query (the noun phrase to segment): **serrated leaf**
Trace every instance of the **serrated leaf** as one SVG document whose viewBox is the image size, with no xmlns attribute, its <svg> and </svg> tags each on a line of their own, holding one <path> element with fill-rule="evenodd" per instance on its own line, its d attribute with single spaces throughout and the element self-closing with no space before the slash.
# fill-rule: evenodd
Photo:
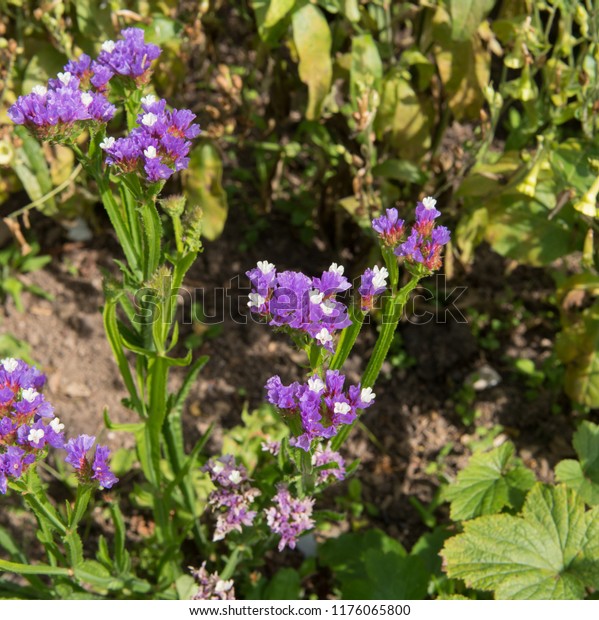
<svg viewBox="0 0 599 620">
<path fill-rule="evenodd" d="M 574 435 L 573 445 L 578 457 L 578 461 L 569 459 L 561 461 L 557 466 L 555 470 L 556 479 L 577 491 L 588 505 L 599 505 L 599 426 L 584 420 Z"/>
<path fill-rule="evenodd" d="M 331 50 L 332 42 L 331 32 L 327 21 L 320 9 L 312 4 L 307 4 L 292 15 L 293 36 L 299 59 L 299 77 L 308 87 L 309 96 L 306 116 L 307 120 L 314 120 L 319 118 L 323 102 L 331 88 L 332 74 Z"/>
<path fill-rule="evenodd" d="M 464 524 L 464 533 L 450 539 L 442 551 L 449 577 L 464 580 L 469 587 L 485 590 L 494 591 L 496 599 L 583 599 L 587 587 L 597 588 L 599 584 L 599 508 L 585 512 L 583 499 L 564 485 L 553 487 L 536 484 L 529 493 L 521 516 L 513 516 L 505 514 L 481 517 Z"/>
<path fill-rule="evenodd" d="M 534 474 L 520 463 L 519 459 L 514 458 L 514 445 L 508 442 L 489 452 L 475 454 L 464 469 L 458 474 L 456 482 L 447 489 L 446 496 L 451 502 L 451 518 L 455 521 L 470 519 L 480 516 L 497 513 L 505 507 L 519 509 L 523 503 L 525 495 L 535 482 Z"/>
<path fill-rule="evenodd" d="M 222 161 L 218 151 L 215 146 L 208 142 L 204 142 L 195 147 L 191 152 L 189 165 L 187 170 L 182 173 L 182 180 L 189 207 L 197 205 L 201 207 L 203 212 L 202 229 L 203 236 L 209 240 L 213 240 L 219 237 L 227 220 L 228 210 L 227 197 L 222 185 Z"/>
</svg>

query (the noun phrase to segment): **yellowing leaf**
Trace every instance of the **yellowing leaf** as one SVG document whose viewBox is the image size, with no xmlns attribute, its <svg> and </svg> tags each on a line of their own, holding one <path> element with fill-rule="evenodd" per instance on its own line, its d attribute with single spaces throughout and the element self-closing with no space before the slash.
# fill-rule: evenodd
<svg viewBox="0 0 599 620">
<path fill-rule="evenodd" d="M 455 41 L 461 41 L 470 40 L 477 30 L 486 14 L 493 8 L 496 0 L 449 0 L 449 12 L 451 17 L 452 37 Z"/>
<path fill-rule="evenodd" d="M 199 205 L 203 211 L 202 230 L 203 236 L 210 240 L 216 239 L 222 232 L 227 218 L 228 210 L 227 197 L 222 185 L 222 162 L 218 150 L 210 143 L 206 142 L 197 146 L 191 151 L 189 167 L 182 174 L 183 186 L 190 206 Z"/>
<path fill-rule="evenodd" d="M 441 79 L 446 90 L 449 95 L 449 106 L 456 119 L 469 118 L 477 118 L 484 103 L 483 89 L 490 83 L 490 53 L 485 50 L 479 37 L 475 35 L 465 41 L 453 41 L 452 34 L 448 13 L 442 8 L 438 8 L 433 19 L 433 39 L 435 43 L 433 50 Z"/>
<path fill-rule="evenodd" d="M 382 139 L 386 136 L 402 159 L 415 162 L 427 151 L 431 143 L 431 125 L 434 114 L 431 102 L 419 97 L 408 80 L 400 71 L 393 70 L 383 79 L 381 99 L 374 126 L 378 137 Z"/>
<path fill-rule="evenodd" d="M 326 19 L 318 7 L 308 4 L 294 13 L 292 19 L 294 41 L 299 58 L 299 77 L 308 87 L 309 98 L 306 113 L 306 119 L 313 120 L 319 118 L 323 102 L 330 90 L 332 77 L 332 64 L 330 55 L 332 42 L 330 29 Z"/>
</svg>

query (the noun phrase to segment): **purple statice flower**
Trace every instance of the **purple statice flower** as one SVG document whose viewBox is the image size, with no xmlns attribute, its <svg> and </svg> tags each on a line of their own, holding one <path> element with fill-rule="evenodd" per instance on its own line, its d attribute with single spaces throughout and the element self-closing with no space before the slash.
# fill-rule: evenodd
<svg viewBox="0 0 599 620">
<path fill-rule="evenodd" d="M 39 138 L 57 141 L 71 140 L 78 136 L 87 126 L 95 124 L 106 124 L 113 116 L 116 109 L 102 94 L 81 90 L 79 78 L 67 71 L 59 74 L 57 78 L 49 80 L 48 86 L 36 85 L 30 94 L 18 98 L 16 102 L 8 111 L 8 115 L 15 124 L 24 125 L 34 132 Z"/>
<path fill-rule="evenodd" d="M 41 391 L 45 382 L 45 376 L 37 369 L 20 360 L 12 358 L 0 359 L 0 493 L 6 493 L 8 478 L 18 478 L 34 462 L 45 455 L 46 445 L 61 449 L 64 444 L 63 426 L 55 416 L 52 405 L 46 401 Z"/>
<path fill-rule="evenodd" d="M 410 265 L 420 264 L 430 271 L 434 271 L 440 268 L 442 264 L 441 254 L 443 246 L 449 242 L 451 234 L 445 226 L 435 226 L 435 220 L 442 214 L 436 208 L 436 200 L 428 196 L 416 205 L 416 220 L 407 239 L 395 249 L 395 254 L 406 261 Z"/>
<path fill-rule="evenodd" d="M 65 446 L 65 450 L 67 453 L 66 462 L 73 466 L 77 477 L 81 483 L 90 483 L 95 480 L 103 488 L 111 488 L 118 480 L 110 470 L 107 461 L 110 452 L 106 446 L 97 446 L 93 460 L 88 453 L 95 442 L 95 437 L 83 434 L 75 438 L 69 439 Z"/>
<path fill-rule="evenodd" d="M 300 432 L 290 439 L 290 445 L 309 451 L 313 440 L 318 438 L 329 439 L 336 435 L 339 427 L 345 424 L 350 424 L 356 419 L 358 410 L 367 408 L 373 403 L 375 396 L 370 388 L 361 390 L 359 385 L 350 387 L 348 391 L 344 392 L 345 377 L 338 371 L 327 370 L 324 381 L 316 374 L 310 377 L 305 384 L 295 382 L 288 386 L 283 385 L 279 376 L 272 376 L 266 383 L 267 397 L 268 401 L 279 409 L 292 428 L 297 428 L 296 420 L 301 422 Z"/>
<path fill-rule="evenodd" d="M 225 538 L 227 534 L 235 530 L 241 532 L 243 526 L 251 526 L 258 512 L 250 509 L 256 497 L 260 495 L 260 491 L 250 486 L 248 482 L 247 470 L 243 465 L 237 464 L 233 455 L 224 455 L 216 459 L 210 459 L 201 470 L 207 472 L 217 488 L 210 493 L 208 500 L 213 512 L 217 514 L 217 520 L 213 540 L 217 541 Z"/>
<path fill-rule="evenodd" d="M 374 298 L 384 292 L 387 287 L 387 279 L 389 275 L 388 270 L 384 267 L 380 268 L 376 266 L 372 269 L 368 268 L 361 277 L 361 283 L 358 291 L 361 297 L 361 310 L 365 312 L 371 310 L 374 305 Z"/>
<path fill-rule="evenodd" d="M 277 493 L 273 498 L 273 506 L 264 510 L 268 526 L 272 532 L 281 536 L 277 550 L 282 551 L 286 546 L 292 549 L 296 546 L 297 539 L 300 535 L 314 526 L 314 522 L 311 517 L 314 503 L 312 498 L 297 499 L 292 497 L 286 485 L 280 484 L 277 488 Z"/>
<path fill-rule="evenodd" d="M 255 510 L 249 509 L 260 493 L 258 489 L 244 485 L 244 487 L 239 489 L 234 490 L 222 488 L 212 492 L 209 497 L 209 503 L 212 507 L 212 511 L 217 514 L 217 521 L 213 537 L 213 541 L 223 540 L 229 533 L 235 530 L 241 532 L 243 526 L 251 526 L 257 514 Z"/>
<path fill-rule="evenodd" d="M 319 345 L 333 352 L 333 339 L 337 330 L 347 327 L 351 322 L 348 317 L 346 305 L 336 299 L 336 295 L 349 289 L 351 285 L 343 274 L 343 267 L 334 264 L 318 278 L 311 278 L 300 272 L 290 271 L 277 272 L 274 265 L 266 261 L 259 261 L 257 267 L 246 272 L 252 286 L 252 291 L 249 296 L 248 306 L 253 313 L 267 319 L 271 326 L 282 327 L 305 334 L 317 341 Z"/>
<path fill-rule="evenodd" d="M 202 469 L 203 472 L 207 472 L 215 485 L 226 488 L 233 487 L 237 487 L 242 483 L 248 481 L 247 470 L 242 464 L 237 464 L 234 456 L 227 454 L 215 459 L 210 459 Z"/>
<path fill-rule="evenodd" d="M 156 45 L 145 42 L 144 30 L 136 28 L 127 28 L 121 32 L 121 39 L 114 41 L 108 40 L 102 44 L 100 53 L 96 61 L 91 64 L 93 75 L 91 82 L 95 87 L 100 89 L 105 88 L 107 84 L 115 75 L 132 79 L 138 87 L 145 84 L 149 81 L 151 73 L 151 63 L 157 59 L 161 52 L 160 48 Z"/>
<path fill-rule="evenodd" d="M 199 135 L 200 129 L 198 125 L 191 122 L 196 118 L 194 114 L 187 110 L 166 110 L 166 100 L 158 100 L 152 95 L 147 95 L 142 100 L 142 110 L 137 119 L 139 125 L 130 132 L 127 137 L 116 139 L 108 136 L 99 146 L 106 152 L 106 163 L 114 167 L 118 173 L 140 172 L 151 183 L 166 180 L 176 171 L 186 168 L 189 162 L 188 154 L 191 147 L 191 140 Z"/>
<path fill-rule="evenodd" d="M 390 247 L 396 247 L 403 237 L 405 230 L 405 224 L 404 220 L 399 218 L 398 210 L 394 208 L 386 209 L 386 214 L 372 220 L 372 227 L 378 234 L 383 243 Z"/>
<path fill-rule="evenodd" d="M 110 450 L 105 446 L 99 446 L 97 447 L 92 467 L 92 478 L 98 482 L 102 488 L 110 489 L 114 484 L 118 483 L 118 479 L 110 469 L 108 462 L 108 458 L 110 455 Z"/>
<path fill-rule="evenodd" d="M 337 466 L 321 470 L 317 472 L 317 484 L 324 484 L 328 482 L 332 479 L 339 481 L 344 480 L 346 475 L 345 460 L 339 452 L 332 450 L 328 444 L 326 447 L 317 449 L 312 458 L 312 464 L 316 467 L 321 467 L 334 462 Z"/>
<path fill-rule="evenodd" d="M 222 580 L 217 572 L 209 574 L 205 567 L 207 562 L 203 562 L 199 570 L 190 567 L 191 573 L 199 587 L 197 593 L 193 596 L 191 600 L 235 600 L 234 580 Z"/>
<path fill-rule="evenodd" d="M 91 69 L 92 60 L 87 54 L 82 53 L 77 60 L 70 60 L 64 67 L 63 71 L 69 73 L 79 79 L 79 80 L 82 85 L 89 86 L 90 80 L 93 74 L 92 67 Z"/>
<path fill-rule="evenodd" d="M 261 442 L 261 452 L 267 452 L 274 456 L 278 456 L 281 448 L 281 441 L 272 441 L 269 440 Z M 1 425 L 0 428 L 1 430 Z"/>
</svg>

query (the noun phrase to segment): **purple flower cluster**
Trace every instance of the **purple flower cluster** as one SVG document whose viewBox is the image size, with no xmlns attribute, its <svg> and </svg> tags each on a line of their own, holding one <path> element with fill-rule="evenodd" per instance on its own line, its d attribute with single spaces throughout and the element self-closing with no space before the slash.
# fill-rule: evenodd
<svg viewBox="0 0 599 620">
<path fill-rule="evenodd" d="M 281 484 L 277 486 L 277 493 L 273 498 L 274 505 L 264 510 L 268 524 L 272 532 L 281 536 L 278 548 L 280 552 L 287 546 L 293 550 L 296 545 L 297 539 L 301 534 L 314 526 L 314 522 L 311 517 L 314 503 L 314 499 L 308 497 L 301 499 L 293 498 L 285 485 Z"/>
<path fill-rule="evenodd" d="M 341 481 L 345 479 L 346 472 L 345 465 L 345 460 L 340 453 L 331 449 L 329 445 L 325 447 L 317 449 L 312 457 L 312 464 L 316 467 L 321 467 L 333 463 L 338 466 L 317 471 L 317 484 L 321 485 L 332 481 L 333 480 Z"/>
<path fill-rule="evenodd" d="M 186 168 L 189 162 L 188 154 L 191 146 L 190 140 L 198 136 L 200 132 L 199 126 L 192 123 L 196 116 L 188 110 L 166 110 L 166 100 L 158 100 L 152 95 L 148 95 L 142 99 L 142 110 L 137 119 L 139 126 L 135 128 L 124 138 L 107 137 L 100 145 L 106 154 L 106 163 L 115 167 L 118 172 L 125 173 L 143 170 L 148 181 L 153 182 L 167 179 L 176 171 Z"/>
<path fill-rule="evenodd" d="M 92 460 L 88 453 L 92 449 L 96 437 L 83 434 L 75 438 L 69 440 L 65 446 L 67 454 L 65 461 L 72 465 L 80 482 L 85 483 L 89 483 L 94 480 L 99 483 L 100 487 L 110 489 L 119 479 L 111 472 L 108 462 L 110 451 L 107 447 L 98 445 Z"/>
<path fill-rule="evenodd" d="M 223 580 L 216 571 L 210 575 L 205 567 L 206 563 L 204 561 L 199 569 L 190 568 L 191 573 L 199 587 L 197 593 L 193 596 L 191 600 L 235 600 L 235 592 L 233 580 Z"/>
<path fill-rule="evenodd" d="M 329 351 L 333 351 L 333 336 L 337 330 L 345 328 L 351 324 L 345 304 L 336 300 L 336 295 L 350 289 L 351 285 L 343 274 L 344 268 L 334 263 L 318 278 L 311 278 L 300 272 L 286 271 L 277 273 L 274 265 L 266 261 L 259 261 L 256 268 L 246 272 L 252 286 L 248 304 L 252 312 L 268 319 L 269 324 L 276 327 L 287 327 L 309 335 Z"/>
<path fill-rule="evenodd" d="M 64 444 L 64 435 L 62 431 L 64 427 L 54 415 L 53 407 L 48 403 L 40 392 L 45 383 L 45 377 L 35 367 L 31 367 L 21 360 L 8 358 L 0 360 L 0 494 L 6 494 L 8 478 L 18 479 L 37 459 L 45 454 L 45 446 L 50 445 L 57 448 L 62 448 Z"/>
<path fill-rule="evenodd" d="M 248 482 L 247 470 L 244 466 L 236 463 L 235 458 L 231 455 L 225 455 L 217 459 L 210 459 L 201 470 L 209 474 L 212 481 L 218 488 L 211 492 L 208 499 L 213 511 L 217 513 L 217 521 L 213 541 L 223 540 L 226 535 L 235 530 L 242 532 L 242 526 L 251 526 L 258 512 L 250 509 L 252 504 L 260 494 L 259 490 L 250 486 Z"/>
<path fill-rule="evenodd" d="M 122 38 L 116 41 L 109 40 L 104 42 L 101 47 L 101 51 L 96 61 L 92 62 L 90 68 L 92 73 L 91 82 L 95 87 L 101 89 L 116 75 L 131 78 L 138 87 L 147 83 L 151 73 L 151 63 L 159 57 L 161 50 L 157 45 L 146 43 L 144 39 L 144 31 L 137 28 L 127 28 L 121 32 Z"/>
<path fill-rule="evenodd" d="M 436 208 L 436 200 L 431 197 L 427 197 L 418 203 L 415 211 L 416 219 L 407 237 L 404 220 L 399 219 L 397 209 L 386 209 L 386 214 L 372 220 L 372 226 L 384 244 L 393 248 L 396 255 L 402 258 L 409 264 L 420 264 L 430 271 L 438 270 L 442 265 L 441 255 L 442 247 L 450 241 L 450 232 L 445 226 L 435 226 L 435 220 L 442 214 Z"/>
<path fill-rule="evenodd" d="M 47 86 L 36 85 L 30 94 L 19 97 L 14 105 L 9 108 L 8 115 L 15 124 L 24 125 L 31 129 L 40 139 L 73 139 L 87 126 L 107 123 L 113 116 L 116 109 L 103 94 L 81 89 L 80 79 L 70 72 L 58 73 L 58 78 L 50 80 Z"/>
<path fill-rule="evenodd" d="M 102 487 L 109 488 L 118 480 L 110 471 L 107 461 L 109 454 L 108 448 L 99 446 L 92 467 L 85 458 L 85 454 L 95 440 L 84 435 L 76 439 L 71 439 L 65 445 L 64 426 L 54 414 L 54 409 L 40 392 L 45 383 L 45 377 L 41 372 L 22 361 L 11 358 L 0 360 L 0 494 L 6 494 L 8 478 L 18 479 L 34 463 L 45 455 L 47 446 L 68 451 L 66 461 L 74 466 L 83 481 L 88 482 L 95 479 Z M 85 470 L 85 480 L 82 477 Z"/>
<path fill-rule="evenodd" d="M 366 312 L 372 309 L 374 305 L 374 298 L 384 292 L 387 287 L 387 279 L 389 275 L 388 270 L 384 267 L 380 268 L 376 266 L 372 269 L 368 268 L 361 277 L 361 283 L 358 291 L 361 297 L 361 309 Z"/>
<path fill-rule="evenodd" d="M 279 376 L 273 376 L 266 383 L 268 401 L 280 409 L 292 428 L 301 426 L 301 431 L 290 439 L 290 444 L 309 452 L 313 439 L 320 438 L 329 439 L 336 435 L 340 425 L 350 424 L 356 419 L 358 410 L 367 408 L 373 403 L 375 395 L 371 388 L 360 389 L 360 385 L 350 386 L 347 393 L 343 391 L 345 376 L 338 371 L 327 370 L 324 381 L 317 375 L 312 375 L 305 384 L 295 382 L 287 386 L 283 385 Z M 294 424 L 297 420 L 302 424 Z"/>
</svg>

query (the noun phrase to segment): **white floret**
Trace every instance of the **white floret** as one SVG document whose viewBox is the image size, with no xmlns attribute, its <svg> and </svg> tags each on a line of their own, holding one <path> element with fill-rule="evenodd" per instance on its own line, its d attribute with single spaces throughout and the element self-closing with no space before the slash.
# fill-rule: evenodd
<svg viewBox="0 0 599 620">
<path fill-rule="evenodd" d="M 111 54 L 114 50 L 115 46 L 115 42 L 111 40 L 106 40 L 108 41 L 103 42 L 101 48 L 101 50 L 106 52 Z"/>
<path fill-rule="evenodd" d="M 38 445 L 41 440 L 44 436 L 45 435 L 44 430 L 40 429 L 31 429 L 28 436 L 27 440 L 35 444 L 36 445 Z"/>
<path fill-rule="evenodd" d="M 344 267 L 333 262 L 329 268 L 329 272 L 335 273 L 338 275 L 343 275 L 344 271 Z"/>
<path fill-rule="evenodd" d="M 376 394 L 373 392 L 372 388 L 364 388 L 363 390 L 362 388 L 360 395 L 360 399 L 362 402 L 367 404 L 371 402 L 375 399 Z"/>
<path fill-rule="evenodd" d="M 148 127 L 151 127 L 155 125 L 158 119 L 157 115 L 153 113 L 147 113 L 142 116 L 142 124 Z"/>
<path fill-rule="evenodd" d="M 257 264 L 258 269 L 265 275 L 273 271 L 275 268 L 274 264 L 271 263 L 265 260 L 263 261 L 258 261 Z"/>
<path fill-rule="evenodd" d="M 430 210 L 435 208 L 437 200 L 432 197 L 425 197 L 422 201 L 422 203 L 427 210 Z"/>
<path fill-rule="evenodd" d="M 102 150 L 106 150 L 112 148 L 116 141 L 114 137 L 105 137 L 103 141 L 99 145 Z"/>
</svg>

